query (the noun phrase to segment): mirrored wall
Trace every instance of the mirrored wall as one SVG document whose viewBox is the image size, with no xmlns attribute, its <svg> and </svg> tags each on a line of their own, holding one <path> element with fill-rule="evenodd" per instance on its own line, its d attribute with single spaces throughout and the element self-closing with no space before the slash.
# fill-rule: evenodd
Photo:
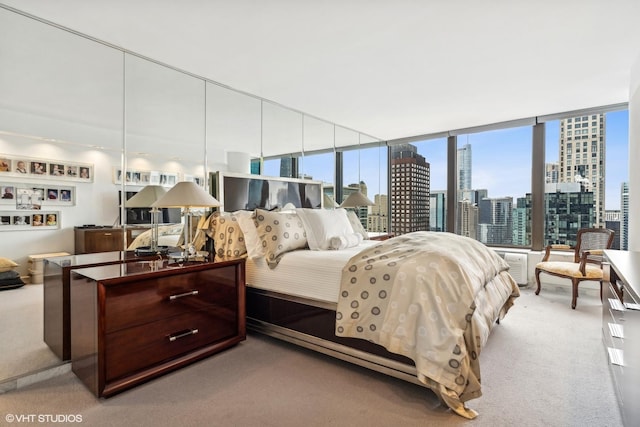
<svg viewBox="0 0 640 427">
<path fill-rule="evenodd" d="M 121 205 L 122 195 L 129 196 L 150 184 L 159 184 L 169 188 L 178 181 L 194 180 L 206 188 L 208 173 L 217 170 L 249 173 L 248 163 L 238 162 L 237 158 L 258 159 L 286 156 L 298 158 L 298 175 L 321 180 L 329 187 L 335 183 L 335 151 L 350 146 L 358 147 L 365 139 L 357 132 L 183 71 L 2 6 L 0 10 L 0 56 L 4 60 L 0 72 L 0 155 L 54 164 L 80 163 L 90 165 L 91 178 L 79 182 L 72 176 L 30 175 L 20 176 L 12 171 L 0 172 L 0 181 L 19 186 L 46 188 L 63 181 L 74 189 L 74 203 L 59 207 L 60 227 L 55 230 L 3 231 L 0 257 L 9 255 L 21 264 L 21 274 L 27 275 L 28 255 L 57 252 L 74 253 L 74 229 L 83 225 L 132 226 L 140 222 Z M 0 365 L 6 366 L 0 379 L 21 375 L 60 363 L 56 356 L 29 360 L 32 347 L 22 351 L 9 348 L 2 353 L 9 356 Z M 41 322 L 24 327 L 37 329 L 34 336 L 41 334 Z M 37 348 L 40 357 L 45 350 Z"/>
</svg>

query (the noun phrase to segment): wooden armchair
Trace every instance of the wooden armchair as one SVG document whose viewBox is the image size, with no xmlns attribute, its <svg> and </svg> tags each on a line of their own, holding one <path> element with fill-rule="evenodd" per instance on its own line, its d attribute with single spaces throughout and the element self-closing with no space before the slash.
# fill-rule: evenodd
<svg viewBox="0 0 640 427">
<path fill-rule="evenodd" d="M 603 277 L 603 272 L 601 267 L 603 250 L 610 248 L 613 241 L 614 231 L 603 228 L 580 229 L 577 234 L 577 242 L 574 249 L 567 245 L 550 245 L 546 247 L 545 254 L 541 262 L 536 265 L 535 274 L 537 285 L 536 295 L 540 294 L 541 286 L 539 277 L 541 272 L 560 277 L 571 279 L 572 285 L 572 308 L 575 309 L 578 295 L 578 286 L 581 281 L 591 280 L 600 282 L 600 297 L 602 301 Z M 550 254 L 552 250 L 557 251 L 572 251 L 574 255 L 574 262 L 548 261 Z"/>
</svg>

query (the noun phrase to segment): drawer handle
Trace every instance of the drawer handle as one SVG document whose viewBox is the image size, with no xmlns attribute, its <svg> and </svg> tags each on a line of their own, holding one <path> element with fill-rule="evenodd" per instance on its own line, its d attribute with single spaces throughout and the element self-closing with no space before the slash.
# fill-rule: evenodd
<svg viewBox="0 0 640 427">
<path fill-rule="evenodd" d="M 198 290 L 195 290 L 191 291 L 179 294 L 169 296 L 169 300 L 176 300 L 176 299 L 188 296 L 194 296 L 199 294 L 199 292 Z"/>
<path fill-rule="evenodd" d="M 169 341 L 172 342 L 176 341 L 178 339 L 197 334 L 200 331 L 197 329 L 191 329 L 183 332 L 181 332 L 174 334 L 169 335 Z"/>
<path fill-rule="evenodd" d="M 104 233 L 104 236 L 110 236 L 113 234 L 111 233 Z"/>
</svg>

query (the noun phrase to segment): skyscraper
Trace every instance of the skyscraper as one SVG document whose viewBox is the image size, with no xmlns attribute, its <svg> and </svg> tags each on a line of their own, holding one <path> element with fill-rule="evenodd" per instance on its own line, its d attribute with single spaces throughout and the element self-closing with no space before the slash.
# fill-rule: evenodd
<svg viewBox="0 0 640 427">
<path fill-rule="evenodd" d="M 458 211 L 456 229 L 457 234 L 475 239 L 477 239 L 477 227 L 479 214 L 478 211 L 478 207 L 467 200 L 458 201 Z"/>
<path fill-rule="evenodd" d="M 391 213 L 392 231 L 396 234 L 402 234 L 422 230 L 429 230 L 430 190 L 430 166 L 423 156 L 418 153 L 416 147 L 410 144 L 391 146 L 391 179 L 392 183 L 391 196 Z"/>
<path fill-rule="evenodd" d="M 457 169 L 458 191 L 458 201 L 471 198 L 466 197 L 466 193 L 472 189 L 472 156 L 471 145 L 468 143 L 457 149 Z"/>
<path fill-rule="evenodd" d="M 479 203 L 479 216 L 477 233 L 479 241 L 486 244 L 512 244 L 513 235 L 512 231 L 513 197 L 501 197 L 499 198 L 483 198 Z"/>
<path fill-rule="evenodd" d="M 546 163 L 545 166 L 545 183 L 558 183 L 559 181 L 559 164 L 558 162 L 555 162 L 551 163 Z"/>
<path fill-rule="evenodd" d="M 621 203 L 620 232 L 620 249 L 624 250 L 628 250 L 628 241 L 629 219 L 629 185 L 626 181 L 621 184 Z"/>
<path fill-rule="evenodd" d="M 446 231 L 446 191 L 432 191 L 430 194 L 430 203 L 429 226 L 429 231 Z"/>
<path fill-rule="evenodd" d="M 614 231 L 614 237 L 612 242 L 611 249 L 615 249 L 617 250 L 621 249 L 621 233 L 620 235 L 621 227 L 621 210 L 605 210 L 605 226 L 606 228 Z"/>
<path fill-rule="evenodd" d="M 606 145 L 605 136 L 605 115 L 601 113 L 577 117 L 562 119 L 560 123 L 559 164 L 559 183 L 566 183 L 576 182 L 586 185 L 587 191 L 594 192 L 594 205 L 595 221 L 592 226 L 604 227 L 605 177 L 605 149 Z"/>
<path fill-rule="evenodd" d="M 370 211 L 367 218 L 367 231 L 374 232 L 388 232 L 388 195 L 375 194 L 374 198 L 374 206 L 370 207 Z"/>
</svg>

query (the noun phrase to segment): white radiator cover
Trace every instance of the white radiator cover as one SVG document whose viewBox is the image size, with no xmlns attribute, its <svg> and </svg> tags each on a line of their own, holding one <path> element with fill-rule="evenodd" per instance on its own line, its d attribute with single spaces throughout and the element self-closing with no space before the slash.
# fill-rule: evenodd
<svg viewBox="0 0 640 427">
<path fill-rule="evenodd" d="M 518 285 L 527 285 L 527 254 L 511 253 L 504 253 L 504 258 L 510 267 L 509 272 L 515 280 Z"/>
</svg>

